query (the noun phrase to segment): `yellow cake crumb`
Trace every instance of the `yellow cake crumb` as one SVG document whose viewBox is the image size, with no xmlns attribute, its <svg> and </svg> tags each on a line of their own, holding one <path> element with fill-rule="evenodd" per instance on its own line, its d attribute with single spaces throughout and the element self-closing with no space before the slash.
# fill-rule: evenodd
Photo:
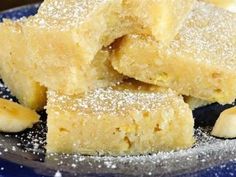
<svg viewBox="0 0 236 177">
<path fill-rule="evenodd" d="M 96 88 L 96 80 L 107 82 L 105 78 L 101 78 L 100 75 L 89 71 L 94 70 L 91 65 L 97 53 L 102 47 L 107 46 L 116 39 L 126 34 L 134 33 L 147 34 L 154 36 L 158 40 L 167 42 L 173 39 L 181 26 L 183 21 L 191 10 L 195 0 L 153 0 L 149 1 L 137 0 L 128 1 L 124 0 L 86 0 L 82 1 L 76 0 L 45 0 L 39 9 L 38 14 L 32 17 L 14 22 L 7 21 L 0 25 L 0 31 L 5 30 L 5 35 L 0 35 L 0 45 L 5 43 L 11 33 L 15 33 L 24 38 L 24 44 L 27 49 L 23 51 L 13 50 L 13 55 L 17 56 L 14 61 L 21 70 L 38 82 L 50 89 L 58 91 L 70 95 L 85 92 L 92 88 Z M 15 40 L 11 41 L 9 47 L 15 42 L 18 45 L 16 37 Z"/>
<path fill-rule="evenodd" d="M 184 96 L 184 101 L 189 105 L 191 110 L 195 110 L 195 109 L 199 108 L 212 104 L 212 102 L 207 101 L 200 99 L 192 97 L 186 96 Z"/>
<path fill-rule="evenodd" d="M 218 102 L 223 104 L 228 103 L 232 103 L 236 97 L 236 15 L 207 3 L 200 2 L 197 3 L 182 29 L 171 44 L 167 45 L 157 42 L 151 37 L 136 35 L 129 35 L 120 40 L 118 49 L 115 49 L 112 59 L 112 65 L 117 71 L 125 75 L 147 83 L 168 87 L 183 95 L 190 96 L 211 102 Z"/>
<path fill-rule="evenodd" d="M 47 108 L 48 118 L 47 151 L 61 153 L 61 152 L 87 154 L 92 155 L 96 154 L 125 155 L 134 155 L 151 153 L 161 151 L 166 151 L 191 147 L 194 141 L 193 134 L 194 134 L 193 125 L 194 123 L 191 111 L 186 103 L 184 103 L 183 98 L 171 90 L 150 86 L 141 86 L 130 84 L 124 84 L 116 87 L 100 88 L 89 92 L 83 96 L 68 96 L 59 94 L 54 91 L 48 91 L 48 103 Z"/>
<path fill-rule="evenodd" d="M 0 36 L 5 37 L 4 41 L 0 41 L 1 45 L 0 50 L 0 76 L 4 83 L 11 91 L 12 95 L 16 96 L 19 102 L 23 105 L 32 109 L 37 110 L 42 110 L 46 103 L 46 88 L 42 86 L 28 75 L 24 74 L 23 68 L 15 63 L 16 58 L 21 59 L 22 55 L 24 55 L 26 51 L 26 45 L 22 35 L 19 32 L 18 27 L 16 27 L 14 32 L 10 33 L 6 28 L 1 28 L 0 32 Z"/>
</svg>

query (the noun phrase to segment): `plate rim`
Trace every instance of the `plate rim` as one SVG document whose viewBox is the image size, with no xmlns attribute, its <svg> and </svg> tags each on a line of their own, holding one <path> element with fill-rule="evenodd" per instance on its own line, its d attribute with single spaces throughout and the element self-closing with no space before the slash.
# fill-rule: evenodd
<svg viewBox="0 0 236 177">
<path fill-rule="evenodd" d="M 15 7 L 0 11 L 0 15 L 7 13 L 10 13 L 14 11 L 18 11 L 26 8 L 32 8 L 34 6 L 40 6 L 41 3 L 30 3 L 28 4 Z"/>
</svg>

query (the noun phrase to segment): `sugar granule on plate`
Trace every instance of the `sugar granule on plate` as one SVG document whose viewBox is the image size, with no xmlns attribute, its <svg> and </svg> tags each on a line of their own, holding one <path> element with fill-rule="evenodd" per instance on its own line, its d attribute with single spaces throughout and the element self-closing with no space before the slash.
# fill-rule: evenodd
<svg viewBox="0 0 236 177">
<path fill-rule="evenodd" d="M 62 175 L 60 171 L 57 171 L 54 176 L 55 177 L 62 177 Z"/>
</svg>

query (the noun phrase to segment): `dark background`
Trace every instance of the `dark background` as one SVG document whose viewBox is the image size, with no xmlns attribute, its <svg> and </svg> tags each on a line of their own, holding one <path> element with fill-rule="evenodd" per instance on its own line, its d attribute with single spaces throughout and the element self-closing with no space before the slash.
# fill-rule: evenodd
<svg viewBox="0 0 236 177">
<path fill-rule="evenodd" d="M 15 7 L 27 4 L 38 2 L 43 1 L 41 0 L 0 0 L 0 11 Z"/>
</svg>

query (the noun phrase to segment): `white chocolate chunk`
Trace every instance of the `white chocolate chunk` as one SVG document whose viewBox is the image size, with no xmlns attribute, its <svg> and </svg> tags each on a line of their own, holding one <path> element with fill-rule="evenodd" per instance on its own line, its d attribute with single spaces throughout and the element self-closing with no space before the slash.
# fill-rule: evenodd
<svg viewBox="0 0 236 177">
<path fill-rule="evenodd" d="M 39 121 L 39 117 L 37 113 L 28 108 L 24 107 L 19 104 L 3 99 L 0 99 L 0 130 L 1 132 L 12 133 L 20 132 L 28 128 L 30 128 L 34 125 L 33 124 L 38 122 Z"/>
<path fill-rule="evenodd" d="M 222 138 L 236 138 L 236 107 L 234 107 L 229 109 L 228 109 L 222 112 L 220 116 L 216 122 L 216 123 L 211 133 L 214 136 Z"/>
</svg>

